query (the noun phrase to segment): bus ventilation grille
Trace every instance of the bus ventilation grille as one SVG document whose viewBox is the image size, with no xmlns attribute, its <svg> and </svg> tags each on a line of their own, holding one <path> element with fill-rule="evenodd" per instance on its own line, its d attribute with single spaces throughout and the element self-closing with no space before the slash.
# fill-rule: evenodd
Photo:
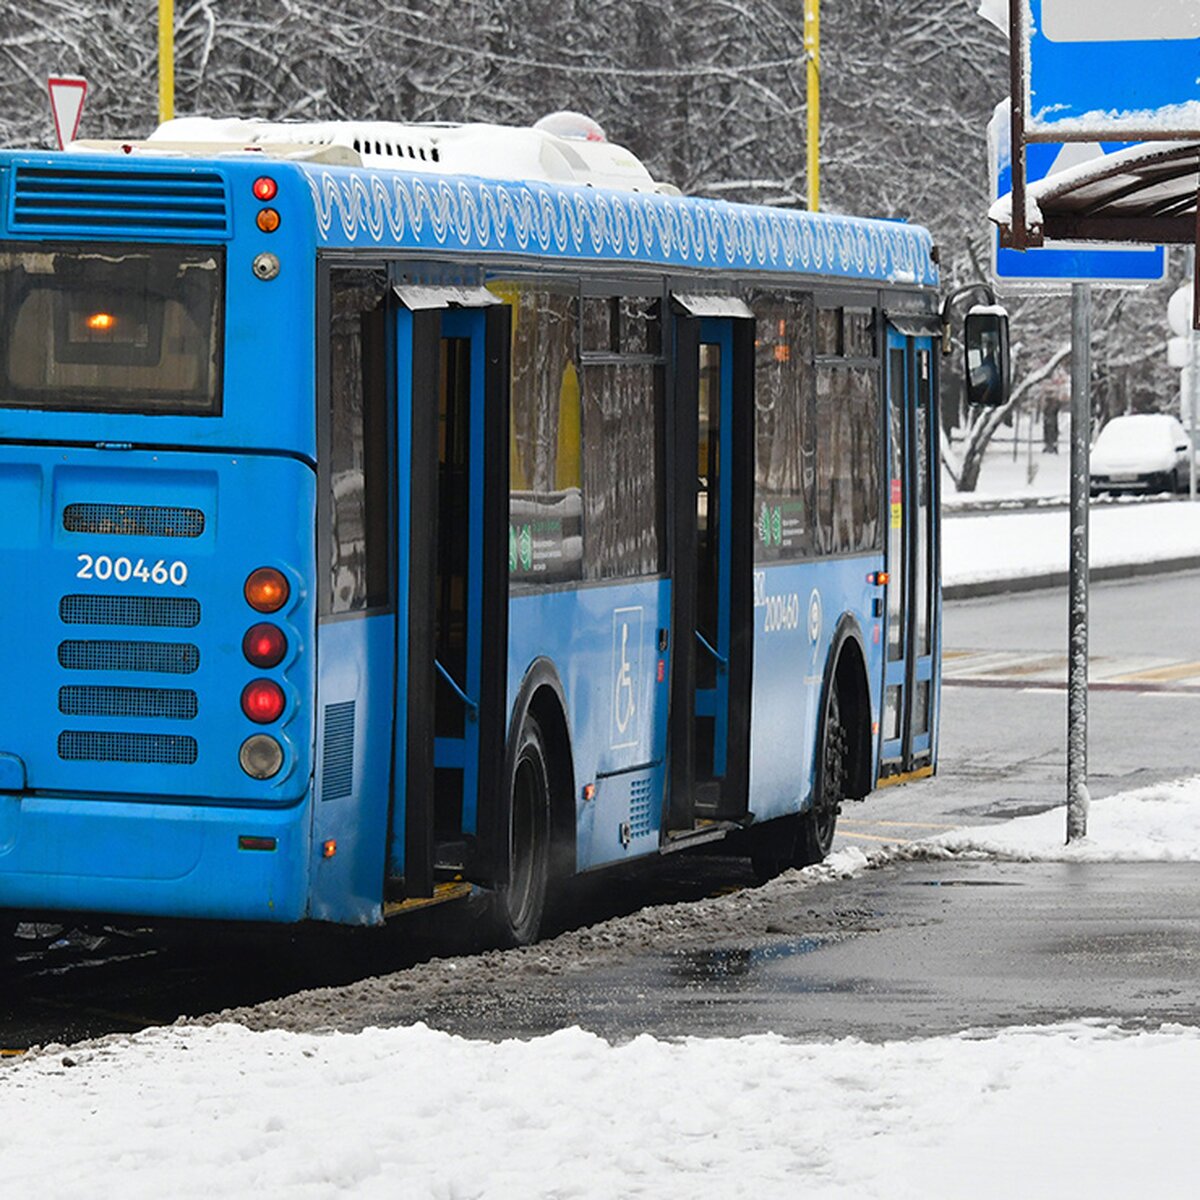
<svg viewBox="0 0 1200 1200">
<path fill-rule="evenodd" d="M 82 641 L 69 640 L 61 642 L 58 648 L 59 663 L 63 668 L 78 670 L 151 672 L 174 674 L 191 674 L 199 667 L 199 649 L 194 644 L 135 641 Z"/>
<path fill-rule="evenodd" d="M 322 800 L 332 800 L 350 796 L 353 786 L 353 763 L 355 720 L 355 701 L 348 701 L 326 706 L 324 713 L 324 762 L 322 776 Z"/>
<path fill-rule="evenodd" d="M 123 239 L 141 236 L 199 236 L 227 238 L 230 234 L 229 200 L 225 180 L 216 172 L 168 170 L 94 170 L 85 168 L 20 166 L 16 169 L 10 211 L 11 228 L 15 232 L 51 233 L 66 230 L 118 235 Z"/>
<path fill-rule="evenodd" d="M 59 691 L 58 706 L 61 713 L 70 716 L 89 716 L 151 718 L 190 720 L 196 717 L 198 709 L 197 695 L 193 690 L 97 686 L 62 686 Z"/>
<path fill-rule="evenodd" d="M 64 731 L 58 737 L 58 754 L 63 760 L 190 765 L 196 763 L 198 751 L 196 739 L 187 736 L 95 731 Z"/>
<path fill-rule="evenodd" d="M 67 505 L 63 512 L 63 526 L 66 531 L 92 534 L 184 538 L 200 537 L 205 527 L 204 513 L 199 509 L 104 503 L 76 503 Z"/>
<path fill-rule="evenodd" d="M 633 780 L 630 785 L 630 831 L 633 837 L 649 834 L 651 830 L 651 779 Z"/>
<path fill-rule="evenodd" d="M 91 594 L 70 594 L 60 598 L 59 609 L 60 620 L 66 624 L 75 624 L 158 627 L 193 628 L 200 623 L 201 609 L 199 601 L 193 598 L 169 597 L 114 596 Z"/>
</svg>

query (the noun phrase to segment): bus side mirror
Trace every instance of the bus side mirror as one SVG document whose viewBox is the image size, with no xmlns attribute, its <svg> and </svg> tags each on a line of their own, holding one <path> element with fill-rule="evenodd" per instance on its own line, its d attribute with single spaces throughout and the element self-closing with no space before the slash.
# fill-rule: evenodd
<svg viewBox="0 0 1200 1200">
<path fill-rule="evenodd" d="M 1009 396 L 1009 361 L 1008 318 L 1005 310 L 997 306 L 976 306 L 966 314 L 964 330 L 965 360 L 965 376 L 968 404 L 996 408 L 1006 403 Z"/>
</svg>

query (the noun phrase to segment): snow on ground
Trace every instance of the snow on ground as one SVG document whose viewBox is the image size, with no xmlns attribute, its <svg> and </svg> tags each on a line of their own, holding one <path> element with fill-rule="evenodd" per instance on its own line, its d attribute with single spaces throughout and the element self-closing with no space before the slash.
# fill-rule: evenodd
<svg viewBox="0 0 1200 1200">
<path fill-rule="evenodd" d="M 1003 512 L 945 520 L 942 524 L 943 554 L 943 584 L 948 586 L 1065 572 L 1068 567 L 1069 537 L 1069 512 L 1059 510 L 1047 512 Z M 1195 557 L 1200 557 L 1200 504 L 1182 502 L 1157 504 L 1114 504 L 1092 509 L 1090 521 L 1090 561 L 1093 568 Z"/>
<path fill-rule="evenodd" d="M 1058 454 L 1044 454 L 1039 440 L 1032 448 L 1023 439 L 1017 442 L 1015 455 L 1012 441 L 993 440 L 986 451 L 976 490 L 968 493 L 958 493 L 947 471 L 942 472 L 941 502 L 944 507 L 952 508 L 965 504 L 1021 499 L 1026 500 L 1065 500 L 1069 494 L 1069 425 L 1065 425 Z"/>
<path fill-rule="evenodd" d="M 1151 786 L 1091 802 L 1088 820 L 1088 838 L 1065 845 L 1065 807 L 991 826 L 962 828 L 928 839 L 928 844 L 958 853 L 978 853 L 1022 861 L 1114 862 L 1130 861 L 1200 862 L 1200 777 Z"/>
<path fill-rule="evenodd" d="M 330 1197 L 449 1200 L 585 1200 L 804 1197 L 1090 1197 L 1193 1195 L 1195 1081 L 1200 1075 L 1200 1030 L 1175 1026 L 1140 1032 L 1080 1023 L 887 1043 L 793 1043 L 771 1035 L 669 1043 L 644 1036 L 617 1047 L 576 1028 L 527 1042 L 471 1042 L 419 1026 L 345 1034 L 254 1033 L 234 1025 L 156 1030 L 119 1042 L 19 1061 L 0 1072 L 0 1140 L 6 1195 L 91 1198 Z"/>
</svg>

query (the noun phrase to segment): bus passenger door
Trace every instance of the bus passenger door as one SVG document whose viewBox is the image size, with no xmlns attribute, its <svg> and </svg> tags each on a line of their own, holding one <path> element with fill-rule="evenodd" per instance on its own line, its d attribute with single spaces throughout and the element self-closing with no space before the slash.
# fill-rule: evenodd
<svg viewBox="0 0 1200 1200">
<path fill-rule="evenodd" d="M 936 497 L 938 452 L 937 415 L 933 405 L 935 362 L 931 337 L 907 337 L 889 326 L 887 339 L 888 485 L 888 519 L 886 607 L 886 661 L 882 729 L 881 776 L 932 773 L 938 695 L 934 668 L 939 649 L 939 625 Z"/>
<path fill-rule="evenodd" d="M 673 417 L 674 505 L 672 549 L 673 622 L 671 729 L 671 799 L 668 828 L 675 835 L 693 830 L 699 822 L 744 819 L 748 810 L 748 764 L 752 630 L 753 320 L 687 316 L 676 319 L 676 385 Z"/>
<path fill-rule="evenodd" d="M 439 289 L 397 286 L 404 307 L 397 317 L 400 428 L 398 495 L 402 592 L 398 645 L 398 705 L 392 861 L 402 867 L 404 897 L 431 896 L 435 882 L 460 878 L 493 885 L 506 860 L 498 840 L 508 824 L 498 783 L 503 774 L 506 712 L 509 313 L 482 289 L 447 289 L 446 307 L 426 308 Z M 471 302 L 483 307 L 448 307 Z"/>
</svg>

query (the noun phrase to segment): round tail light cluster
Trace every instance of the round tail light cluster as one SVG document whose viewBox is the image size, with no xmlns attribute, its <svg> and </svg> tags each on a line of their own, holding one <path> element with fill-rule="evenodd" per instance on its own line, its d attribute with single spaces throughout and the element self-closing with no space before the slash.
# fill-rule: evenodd
<svg viewBox="0 0 1200 1200">
<path fill-rule="evenodd" d="M 241 707 L 244 715 L 257 725 L 269 725 L 281 719 L 287 704 L 286 695 L 281 685 L 273 679 L 257 678 L 246 684 L 241 694 Z M 270 622 L 259 622 L 250 627 L 244 636 L 242 646 L 244 658 L 254 667 L 264 670 L 278 666 L 288 653 L 288 637 L 280 627 Z M 290 587 L 286 576 L 276 568 L 262 567 L 252 572 L 245 582 L 244 595 L 249 606 L 259 614 L 275 614 L 286 605 L 290 596 Z M 280 741 L 266 733 L 256 733 L 244 741 L 239 751 L 239 762 L 243 770 L 253 778 L 261 780 L 272 778 L 283 767 L 284 755 Z"/>
</svg>

